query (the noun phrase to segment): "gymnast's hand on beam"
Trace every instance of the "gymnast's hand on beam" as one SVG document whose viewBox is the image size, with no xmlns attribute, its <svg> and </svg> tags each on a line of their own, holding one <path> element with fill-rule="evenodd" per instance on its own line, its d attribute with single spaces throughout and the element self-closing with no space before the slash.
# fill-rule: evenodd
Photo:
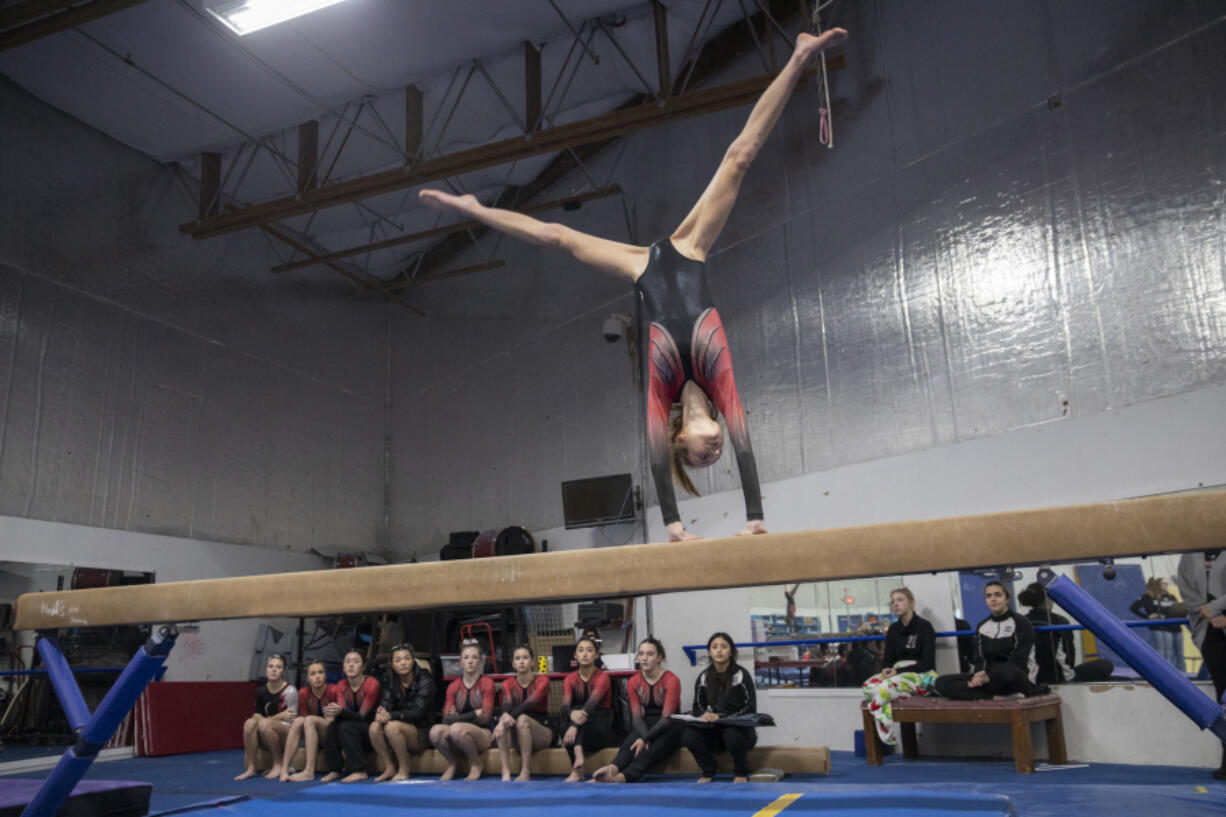
<svg viewBox="0 0 1226 817">
<path fill-rule="evenodd" d="M 670 542 L 685 541 L 702 539 L 699 536 L 686 532 L 681 521 L 668 524 L 667 529 Z"/>
<path fill-rule="evenodd" d="M 767 533 L 763 520 L 749 520 L 745 528 L 738 532 L 736 535 L 741 536 L 763 534 Z"/>
</svg>

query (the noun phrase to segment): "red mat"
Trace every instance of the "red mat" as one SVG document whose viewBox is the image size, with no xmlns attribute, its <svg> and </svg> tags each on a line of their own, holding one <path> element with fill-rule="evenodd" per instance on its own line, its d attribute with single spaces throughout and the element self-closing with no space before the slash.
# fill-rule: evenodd
<svg viewBox="0 0 1226 817">
<path fill-rule="evenodd" d="M 135 711 L 136 753 L 142 756 L 155 756 L 242 748 L 242 725 L 254 712 L 254 692 L 257 684 L 251 682 L 154 682 L 149 685 L 137 703 Z"/>
</svg>

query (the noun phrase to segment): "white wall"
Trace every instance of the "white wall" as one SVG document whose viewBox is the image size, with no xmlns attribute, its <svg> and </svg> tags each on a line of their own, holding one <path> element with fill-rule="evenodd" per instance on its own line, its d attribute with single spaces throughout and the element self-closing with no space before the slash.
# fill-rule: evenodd
<svg viewBox="0 0 1226 817">
<path fill-rule="evenodd" d="M 0 516 L 0 560 L 9 561 L 153 572 L 158 583 L 318 569 L 324 561 L 317 555 L 264 548 L 202 541 Z M 198 633 L 182 633 L 167 662 L 166 680 L 247 680 L 258 625 L 266 621 L 285 627 L 290 623 L 274 619 L 237 619 L 202 622 Z M 54 584 L 40 589 L 55 590 Z M 24 633 L 27 644 L 32 634 Z"/>
</svg>

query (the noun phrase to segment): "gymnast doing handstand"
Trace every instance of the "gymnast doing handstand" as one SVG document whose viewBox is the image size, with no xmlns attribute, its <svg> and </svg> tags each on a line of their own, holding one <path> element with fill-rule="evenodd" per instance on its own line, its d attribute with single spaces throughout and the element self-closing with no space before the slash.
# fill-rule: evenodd
<svg viewBox="0 0 1226 817">
<path fill-rule="evenodd" d="M 790 59 L 755 104 L 743 129 L 727 150 L 715 174 L 693 208 L 672 234 L 646 248 L 591 236 L 556 223 L 545 223 L 521 213 L 483 206 L 473 195 L 454 196 L 433 189 L 419 192 L 420 200 L 436 208 L 454 210 L 504 233 L 536 245 L 560 247 L 597 270 L 633 281 L 637 298 L 650 318 L 649 353 L 643 356 L 647 389 L 647 431 L 651 468 L 670 541 L 700 538 L 686 532 L 678 511 L 672 481 L 674 477 L 691 493 L 697 493 L 682 466 L 707 467 L 720 459 L 724 437 L 717 416 L 723 414 L 736 456 L 746 505 L 747 525 L 739 534 L 766 533 L 757 472 L 743 408 L 737 389 L 722 321 L 711 300 L 705 279 L 705 262 L 728 217 L 748 168 L 781 114 L 806 65 L 821 52 L 843 42 L 848 34 L 838 27 L 816 36 L 801 33 Z M 681 411 L 670 420 L 677 403 Z"/>
</svg>

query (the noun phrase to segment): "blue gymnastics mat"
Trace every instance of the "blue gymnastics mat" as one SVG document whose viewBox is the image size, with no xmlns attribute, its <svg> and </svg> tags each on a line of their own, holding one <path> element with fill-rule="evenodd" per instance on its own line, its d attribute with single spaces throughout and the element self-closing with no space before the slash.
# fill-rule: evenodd
<svg viewBox="0 0 1226 817">
<path fill-rule="evenodd" d="M 969 817 L 1012 817 L 1016 814 L 1008 797 L 994 794 L 952 793 L 904 789 L 876 790 L 872 787 L 840 787 L 837 792 L 823 791 L 821 784 L 732 784 L 728 783 L 570 784 L 547 780 L 524 784 L 493 781 L 440 783 L 434 779 L 393 784 L 331 784 L 310 787 L 270 800 L 250 801 L 208 809 L 210 814 L 257 815 L 264 817 L 301 817 L 305 813 L 325 813 L 333 817 L 382 817 L 411 808 L 412 815 L 453 815 L 462 813 L 469 817 L 539 817 L 542 811 L 620 817 L 636 813 L 649 813 L 655 817 L 696 814 L 761 815 L 837 814 L 870 817 L 962 815 Z"/>
</svg>

